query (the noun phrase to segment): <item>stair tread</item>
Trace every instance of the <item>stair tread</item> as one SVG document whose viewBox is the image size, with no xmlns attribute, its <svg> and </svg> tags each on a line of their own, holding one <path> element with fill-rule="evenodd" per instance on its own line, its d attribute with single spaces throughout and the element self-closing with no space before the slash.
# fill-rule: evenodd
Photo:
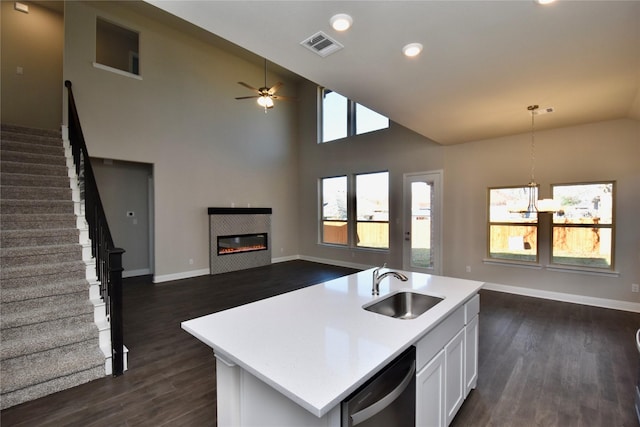
<svg viewBox="0 0 640 427">
<path fill-rule="evenodd" d="M 2 338 L 0 349 L 0 387 L 2 409 L 105 376 L 105 353 L 101 350 L 99 341 L 100 333 L 94 321 L 94 303 L 89 299 L 91 287 L 87 279 L 88 265 L 83 259 L 84 246 L 79 243 L 83 222 L 76 217 L 77 205 L 72 199 L 72 181 L 68 165 L 67 151 L 60 132 L 1 124 L 0 145 L 0 210 L 2 217 L 0 228 L 0 254 L 2 289 L 0 293 L 0 327 Z"/>
<path fill-rule="evenodd" d="M 8 303 L 58 295 L 62 295 L 84 291 L 88 291 L 89 285 L 87 280 L 78 278 L 74 280 L 63 280 L 53 281 L 42 284 L 39 283 L 15 284 L 7 286 L 3 286 L 2 292 L 0 296 L 2 303 Z"/>
<path fill-rule="evenodd" d="M 74 252 L 82 246 L 78 243 L 79 244 L 66 244 L 42 246 L 28 246 L 18 247 L 0 248 L 0 257 L 9 256 L 23 255 L 27 255 L 48 254 L 54 252 Z"/>
<path fill-rule="evenodd" d="M 88 319 L 92 319 L 93 313 L 93 306 L 88 298 L 88 291 L 84 291 L 63 295 L 57 295 L 27 300 L 6 303 L 2 303 L 3 315 L 0 321 L 0 330 L 8 329 L 60 319 L 86 315 Z M 59 308 L 64 306 L 64 311 Z"/>
<path fill-rule="evenodd" d="M 0 373 L 3 379 L 1 384 L 2 394 L 44 382 L 53 378 L 63 377 L 95 367 L 104 367 L 104 356 L 97 343 L 89 351 L 83 343 L 76 343 L 50 350 L 11 359 L 5 360 L 0 368 Z"/>
<path fill-rule="evenodd" d="M 66 345 L 89 340 L 96 338 L 97 327 L 94 322 L 82 317 L 73 317 L 71 318 L 58 319 L 48 322 L 29 325 L 3 330 L 2 334 L 3 344 L 0 350 L 0 360 L 4 360 L 32 353 L 42 352 L 59 346 Z"/>
</svg>

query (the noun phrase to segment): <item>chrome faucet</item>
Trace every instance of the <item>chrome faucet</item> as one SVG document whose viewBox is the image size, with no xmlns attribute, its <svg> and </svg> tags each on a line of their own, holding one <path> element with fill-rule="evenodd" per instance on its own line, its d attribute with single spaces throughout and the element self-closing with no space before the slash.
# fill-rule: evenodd
<svg viewBox="0 0 640 427">
<path fill-rule="evenodd" d="M 377 267 L 379 268 L 374 269 L 373 273 L 372 288 L 372 295 L 376 296 L 379 295 L 379 285 L 382 280 L 387 276 L 391 275 L 402 281 L 407 281 L 408 279 L 404 274 L 394 271 L 388 271 L 382 274 L 379 274 L 379 271 L 384 268 L 386 268 L 386 263 L 381 267 Z"/>
</svg>

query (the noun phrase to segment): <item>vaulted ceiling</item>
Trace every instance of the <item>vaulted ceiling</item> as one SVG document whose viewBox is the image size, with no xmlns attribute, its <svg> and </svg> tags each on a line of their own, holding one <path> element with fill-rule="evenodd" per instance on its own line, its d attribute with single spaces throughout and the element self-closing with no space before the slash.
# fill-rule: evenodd
<svg viewBox="0 0 640 427">
<path fill-rule="evenodd" d="M 543 7 L 532 0 L 503 1 L 185 1 L 145 0 L 157 7 L 273 62 L 311 81 L 334 90 L 389 117 L 394 121 L 441 144 L 454 144 L 526 132 L 532 123 L 526 106 L 553 107 L 554 112 L 536 118 L 536 129 L 554 128 L 620 118 L 640 119 L 640 1 L 560 1 Z M 300 43 L 320 30 L 345 47 L 323 58 Z M 329 20 L 335 13 L 348 13 L 353 19 L 353 26 L 345 32 L 337 32 L 330 27 Z M 420 42 L 425 48 L 417 58 L 404 57 L 400 49 L 409 42 Z"/>
</svg>

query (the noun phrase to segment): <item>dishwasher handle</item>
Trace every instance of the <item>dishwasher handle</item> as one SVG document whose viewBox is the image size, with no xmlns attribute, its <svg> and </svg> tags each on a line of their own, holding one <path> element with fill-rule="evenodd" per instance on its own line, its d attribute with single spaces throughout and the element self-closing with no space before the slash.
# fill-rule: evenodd
<svg viewBox="0 0 640 427">
<path fill-rule="evenodd" d="M 351 415 L 352 425 L 353 427 L 371 418 L 383 410 L 397 399 L 404 391 L 411 382 L 416 372 L 416 363 L 414 360 L 408 373 L 398 386 L 388 394 L 373 404 Z"/>
</svg>

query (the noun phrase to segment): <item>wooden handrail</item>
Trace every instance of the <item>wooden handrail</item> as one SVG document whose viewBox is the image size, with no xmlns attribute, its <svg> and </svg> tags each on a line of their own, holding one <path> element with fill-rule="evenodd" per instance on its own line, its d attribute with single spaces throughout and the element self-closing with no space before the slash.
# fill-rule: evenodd
<svg viewBox="0 0 640 427">
<path fill-rule="evenodd" d="M 96 275 L 100 283 L 100 294 L 105 303 L 108 317 L 110 321 L 112 352 L 112 368 L 113 376 L 121 375 L 124 370 L 122 311 L 122 255 L 125 251 L 120 248 L 115 247 L 101 200 L 82 130 L 72 90 L 72 83 L 66 79 L 65 84 L 68 90 L 68 117 L 69 139 L 82 199 L 85 204 L 85 216 L 89 230 L 89 237 L 91 241 L 92 255 L 96 261 Z"/>
</svg>

